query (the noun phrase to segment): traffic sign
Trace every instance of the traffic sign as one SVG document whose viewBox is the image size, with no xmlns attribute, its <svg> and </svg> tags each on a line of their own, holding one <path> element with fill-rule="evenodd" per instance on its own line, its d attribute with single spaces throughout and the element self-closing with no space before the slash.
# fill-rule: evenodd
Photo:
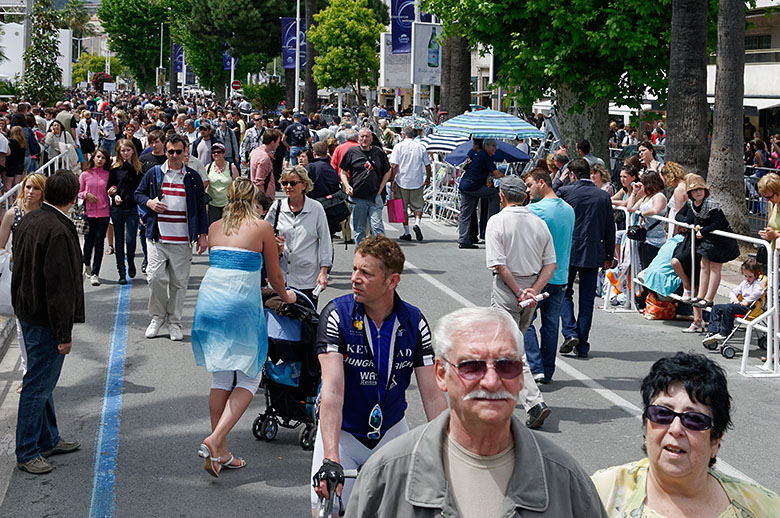
<svg viewBox="0 0 780 518">
<path fill-rule="evenodd" d="M 234 80 L 233 82 L 232 80 L 231 86 L 233 90 L 240 90 L 242 85 L 241 86 L 241 82 L 238 80 Z"/>
</svg>

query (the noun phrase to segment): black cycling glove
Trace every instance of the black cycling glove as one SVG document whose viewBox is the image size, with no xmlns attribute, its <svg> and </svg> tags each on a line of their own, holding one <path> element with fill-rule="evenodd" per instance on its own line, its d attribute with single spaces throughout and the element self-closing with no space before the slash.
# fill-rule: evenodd
<svg viewBox="0 0 780 518">
<path fill-rule="evenodd" d="M 334 487 L 345 482 L 343 467 L 338 463 L 329 459 L 324 459 L 322 466 L 313 477 L 313 486 L 315 487 L 319 485 L 320 481 L 327 480 L 335 482 Z"/>
</svg>

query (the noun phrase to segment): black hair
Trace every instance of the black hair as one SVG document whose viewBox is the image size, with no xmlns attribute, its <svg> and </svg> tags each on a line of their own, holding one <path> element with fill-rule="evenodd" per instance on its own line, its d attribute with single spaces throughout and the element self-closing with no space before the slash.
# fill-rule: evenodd
<svg viewBox="0 0 780 518">
<path fill-rule="evenodd" d="M 79 189 L 79 183 L 78 179 L 73 173 L 66 169 L 60 169 L 46 179 L 46 188 L 44 192 L 44 197 L 45 201 L 54 206 L 61 207 L 71 204 L 77 196 Z"/>
<path fill-rule="evenodd" d="M 591 149 L 591 145 L 589 141 L 586 139 L 579 139 L 576 144 L 578 149 L 584 153 L 585 155 L 589 154 Z"/>
<path fill-rule="evenodd" d="M 731 404 L 731 397 L 728 391 L 725 371 L 715 362 L 700 354 L 679 352 L 674 355 L 661 358 L 654 363 L 649 373 L 643 380 L 641 390 L 643 402 L 643 426 L 646 426 L 647 408 L 660 393 L 667 392 L 673 383 L 682 383 L 691 401 L 697 402 L 710 408 L 712 417 L 711 441 L 719 440 L 728 428 L 733 427 L 730 416 Z M 710 460 L 710 467 L 715 463 L 715 457 Z"/>
<path fill-rule="evenodd" d="M 165 142 L 166 150 L 167 148 L 167 144 L 171 144 L 180 143 L 182 144 L 185 151 L 188 147 L 188 144 L 183 137 L 183 136 L 177 133 L 173 132 L 166 135 Z"/>
<path fill-rule="evenodd" d="M 572 173 L 574 173 L 577 179 L 589 179 L 590 173 L 590 166 L 588 162 L 583 158 L 575 158 L 569 163 L 568 168 Z"/>
</svg>

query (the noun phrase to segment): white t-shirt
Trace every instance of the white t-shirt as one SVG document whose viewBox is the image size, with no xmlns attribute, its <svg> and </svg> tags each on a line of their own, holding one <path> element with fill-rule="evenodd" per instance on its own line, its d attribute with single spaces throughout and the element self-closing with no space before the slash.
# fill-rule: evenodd
<svg viewBox="0 0 780 518">
<path fill-rule="evenodd" d="M 400 187 L 406 189 L 417 189 L 424 185 L 426 174 L 426 166 L 430 165 L 430 158 L 423 144 L 414 140 L 415 139 L 406 138 L 393 148 L 389 161 L 392 164 L 398 165 L 398 170 L 395 176 L 395 183 Z"/>
<path fill-rule="evenodd" d="M 116 140 L 116 135 L 114 123 L 115 122 L 113 119 L 111 120 L 104 119 L 101 123 L 101 129 L 103 133 L 103 138 L 106 140 Z"/>
<path fill-rule="evenodd" d="M 553 239 L 547 226 L 543 220 L 531 212 L 525 207 L 514 205 L 505 208 L 488 220 L 486 231 L 486 266 L 491 269 L 501 265 L 507 266 L 513 275 L 523 277 L 537 275 L 543 266 L 556 262 Z"/>
</svg>

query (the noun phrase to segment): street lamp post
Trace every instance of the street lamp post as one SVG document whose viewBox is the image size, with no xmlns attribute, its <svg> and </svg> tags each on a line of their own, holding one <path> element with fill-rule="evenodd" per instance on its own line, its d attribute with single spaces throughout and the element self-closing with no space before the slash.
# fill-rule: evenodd
<svg viewBox="0 0 780 518">
<path fill-rule="evenodd" d="M 295 66 L 295 102 L 294 111 L 298 111 L 300 104 L 300 46 L 300 0 L 296 0 L 296 32 L 295 37 L 296 41 Z"/>
</svg>

